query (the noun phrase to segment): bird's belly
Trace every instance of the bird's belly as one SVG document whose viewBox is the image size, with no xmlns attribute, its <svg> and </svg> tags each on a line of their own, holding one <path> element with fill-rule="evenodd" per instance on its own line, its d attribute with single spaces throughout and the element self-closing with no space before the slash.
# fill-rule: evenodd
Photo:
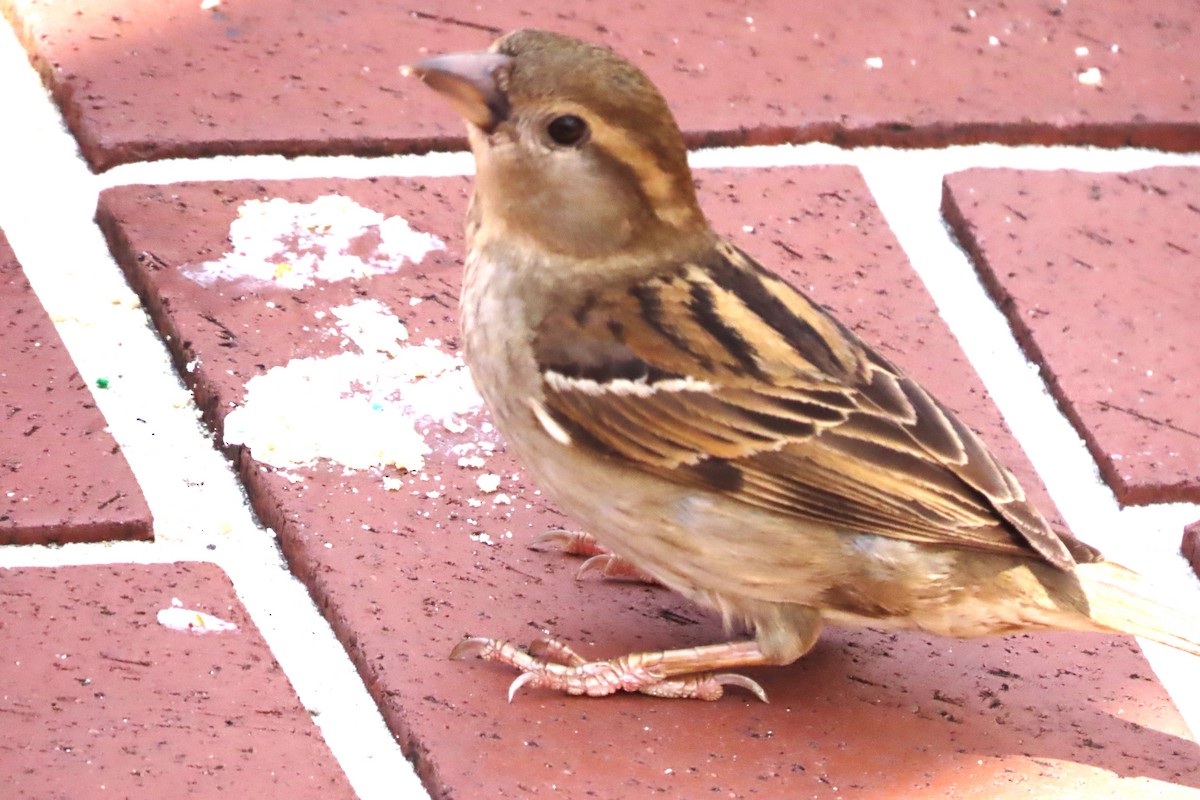
<svg viewBox="0 0 1200 800">
<path fill-rule="evenodd" d="M 564 446 L 545 437 L 541 442 L 511 442 L 541 488 L 566 514 L 604 545 L 669 587 L 692 599 L 722 610 L 741 601 L 818 606 L 827 587 L 849 579 L 858 559 L 848 546 L 849 537 L 827 528 L 805 527 L 796 521 L 725 498 L 677 485 L 652 474 L 635 472 L 624 466 L 604 463 L 591 454 L 557 454 L 551 459 L 539 450 Z"/>
<path fill-rule="evenodd" d="M 549 463 L 532 454 L 524 460 L 547 495 L 598 541 L 672 589 L 731 618 L 755 623 L 759 609 L 771 604 L 813 607 L 830 624 L 918 630 L 946 636 L 967 637 L 1003 634 L 1030 627 L 1030 572 L 1021 559 L 984 553 L 970 553 L 971 573 L 959 569 L 962 550 L 832 530 L 754 508 L 736 501 L 679 487 L 651 474 L 632 480 L 625 470 L 595 463 L 593 456 L 577 463 L 557 458 L 553 470 L 534 466 Z"/>
</svg>

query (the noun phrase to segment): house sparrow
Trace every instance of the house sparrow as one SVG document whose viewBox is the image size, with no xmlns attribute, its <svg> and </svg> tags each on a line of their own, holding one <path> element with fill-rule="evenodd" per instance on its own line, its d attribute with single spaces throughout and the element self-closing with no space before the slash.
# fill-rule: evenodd
<svg viewBox="0 0 1200 800">
<path fill-rule="evenodd" d="M 915 629 L 944 636 L 969 637 L 1048 629 L 1136 633 L 1200 656 L 1200 620 L 1152 599 L 1146 581 L 1067 533 L 1053 531 L 1011 474 L 949 409 L 818 305 L 713 231 L 698 205 L 681 133 L 662 96 L 639 68 L 607 49 L 551 32 L 521 29 L 497 40 L 488 51 L 431 57 L 407 68 L 449 101 L 465 120 L 478 171 L 467 223 L 468 251 L 461 308 L 465 355 L 475 382 L 508 445 L 552 500 L 596 537 L 570 540 L 576 549 L 611 553 L 642 574 L 754 631 L 747 640 L 588 662 L 558 640 L 540 640 L 525 651 L 506 641 L 469 637 L 451 655 L 475 655 L 521 669 L 508 695 L 525 685 L 599 696 L 620 690 L 716 700 L 730 684 L 767 698 L 755 681 L 723 670 L 794 662 L 814 645 L 824 622 Z"/>
</svg>

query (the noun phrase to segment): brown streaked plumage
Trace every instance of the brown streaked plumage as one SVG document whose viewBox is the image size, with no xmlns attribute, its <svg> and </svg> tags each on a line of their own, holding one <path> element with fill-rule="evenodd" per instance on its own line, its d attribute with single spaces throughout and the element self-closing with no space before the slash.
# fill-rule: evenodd
<svg viewBox="0 0 1200 800">
<path fill-rule="evenodd" d="M 620 455 L 641 469 L 702 488 L 714 488 L 700 467 L 720 458 L 724 483 L 740 474 L 735 489 L 719 489 L 746 502 L 806 521 L 824 518 L 847 529 L 927 543 L 968 546 L 1012 554 L 1036 553 L 1063 570 L 1098 556 L 1089 546 L 1054 532 L 1028 503 L 1015 479 L 950 412 L 806 297 L 768 273 L 731 244 L 719 243 L 705 264 L 683 264 L 670 273 L 588 294 L 583 305 L 551 313 L 534 329 L 533 352 L 545 379 L 545 405 L 562 425 L 599 453 Z M 623 397 L 607 379 L 615 367 L 636 377 Z M 591 365 L 576 356 L 582 346 L 600 359 Z M 697 380 L 702 388 L 688 387 L 684 377 Z"/>
<path fill-rule="evenodd" d="M 517 666 L 524 674 L 511 686 L 540 685 L 573 693 L 604 694 L 621 689 L 671 697 L 718 698 L 727 684 L 763 693 L 751 680 L 715 670 L 794 661 L 815 644 L 823 621 L 914 628 L 942 635 L 973 636 L 1052 628 L 1137 633 L 1200 655 L 1200 620 L 1153 599 L 1144 581 L 1066 533 L 1053 531 L 1010 473 L 954 414 L 810 299 L 714 233 L 698 207 L 680 132 L 665 102 L 643 73 L 609 50 L 545 31 L 519 31 L 498 40 L 488 52 L 435 57 L 410 68 L 453 103 L 466 120 L 477 168 L 462 305 L 465 353 L 483 397 L 513 451 L 559 505 L 595 535 L 596 544 L 558 537 L 575 550 L 613 553 L 644 574 L 753 629 L 752 640 L 587 662 L 560 643 L 544 639 L 525 652 L 502 640 L 468 639 L 454 650 Z"/>
</svg>

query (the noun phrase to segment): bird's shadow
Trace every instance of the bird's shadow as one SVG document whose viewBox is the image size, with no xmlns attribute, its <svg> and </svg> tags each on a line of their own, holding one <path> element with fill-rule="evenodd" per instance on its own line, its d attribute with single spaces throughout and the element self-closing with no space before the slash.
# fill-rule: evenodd
<svg viewBox="0 0 1200 800">
<path fill-rule="evenodd" d="M 1092 767 L 1126 778 L 1139 777 L 1200 789 L 1200 749 L 1132 638 L 1081 634 L 1028 634 L 988 640 L 962 641 L 902 633 L 835 629 L 803 660 L 783 669 L 753 671 L 770 695 L 773 707 L 800 707 L 830 704 L 827 733 L 852 747 L 860 745 L 885 761 L 905 765 L 911 777 L 944 768 L 948 752 L 969 759 L 1027 759 L 1057 771 L 1066 763 Z"/>
<path fill-rule="evenodd" d="M 504 731 L 522 734 L 536 729 L 577 782 L 602 781 L 614 773 L 642 782 L 662 779 L 662 762 L 671 764 L 675 792 L 702 791 L 741 796 L 768 781 L 774 795 L 858 789 L 873 796 L 962 795 L 965 788 L 987 792 L 1002 782 L 1020 782 L 1035 794 L 1040 786 L 1086 785 L 1091 794 L 1120 796 L 1131 788 L 1123 779 L 1143 779 L 1200 790 L 1200 749 L 1132 638 L 1074 633 L 1027 634 L 969 641 L 857 628 L 828 628 L 813 651 L 792 665 L 736 670 L 759 682 L 770 696 L 767 704 L 733 687 L 716 703 L 619 694 L 595 701 L 527 687 L 510 705 L 503 690 L 514 676 L 510 667 L 475 665 L 471 683 L 459 685 L 463 673 L 447 671 L 446 693 L 503 729 L 496 741 L 507 741 Z M 455 630 L 500 632 L 518 642 L 551 632 L 589 659 L 715 643 L 741 637 L 723 630 L 719 620 L 661 588 L 633 583 L 618 591 L 603 582 L 575 582 L 572 561 L 550 561 L 552 569 L 539 575 L 538 595 L 557 598 L 551 606 L 528 607 L 524 634 L 512 627 L 511 608 L 501 617 L 463 616 Z M 517 755 L 505 749 L 504 764 Z"/>
</svg>

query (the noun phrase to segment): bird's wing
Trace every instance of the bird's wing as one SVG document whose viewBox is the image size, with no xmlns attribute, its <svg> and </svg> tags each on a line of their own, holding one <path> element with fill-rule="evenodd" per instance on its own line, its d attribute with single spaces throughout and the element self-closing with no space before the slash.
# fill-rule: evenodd
<svg viewBox="0 0 1200 800">
<path fill-rule="evenodd" d="M 534 347 L 543 378 L 544 408 L 561 437 L 675 482 L 717 492 L 807 523 L 919 542 L 1038 556 L 1063 569 L 1098 558 L 1097 552 L 1067 535 L 1056 534 L 1026 498 L 1016 479 L 949 410 L 804 295 L 729 244 L 721 243 L 707 257 L 683 263 L 650 279 L 591 292 L 577 305 L 556 310 L 535 330 Z"/>
</svg>

